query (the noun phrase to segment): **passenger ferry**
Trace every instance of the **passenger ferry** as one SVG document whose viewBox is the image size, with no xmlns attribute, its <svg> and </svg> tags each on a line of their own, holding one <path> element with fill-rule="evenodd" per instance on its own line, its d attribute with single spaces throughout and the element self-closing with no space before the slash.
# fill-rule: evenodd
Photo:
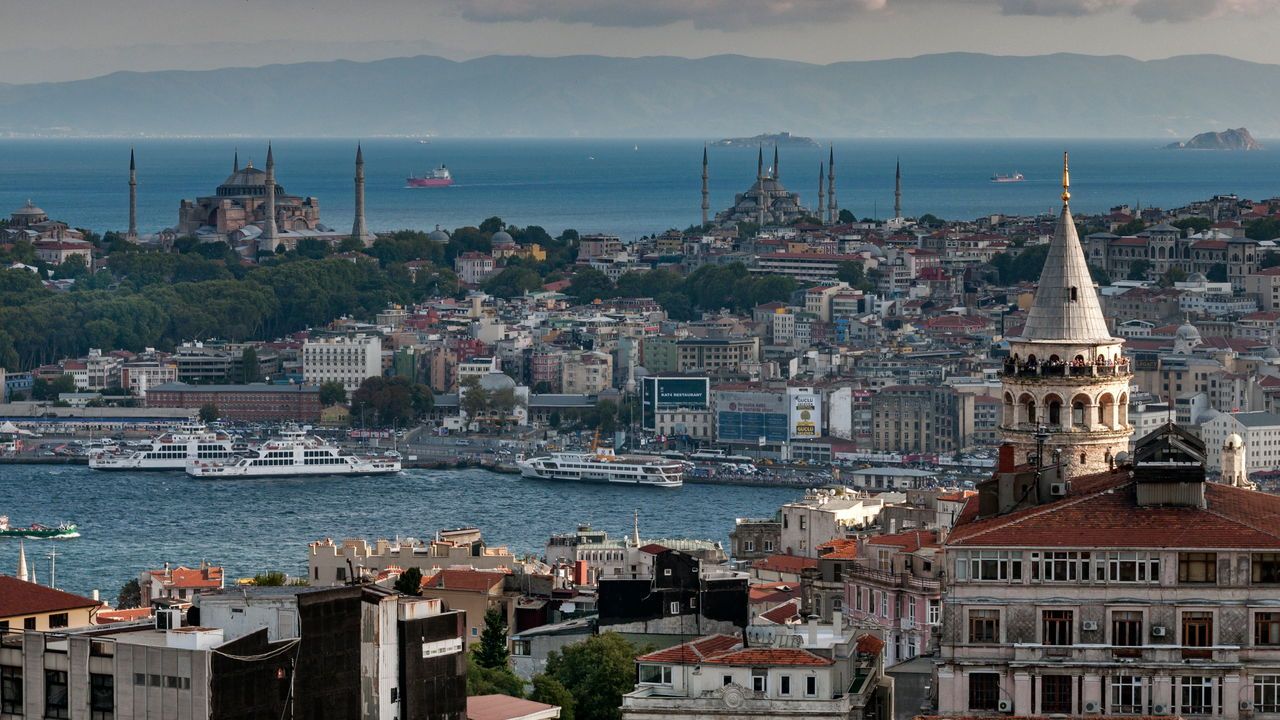
<svg viewBox="0 0 1280 720">
<path fill-rule="evenodd" d="M 185 424 L 177 429 L 160 435 L 145 443 L 145 447 L 131 449 L 121 445 L 113 445 L 91 450 L 87 464 L 91 469 L 104 470 L 182 470 L 192 461 L 214 461 L 228 459 L 234 456 L 232 438 L 225 433 L 211 430 L 200 424 Z"/>
<path fill-rule="evenodd" d="M 562 452 L 518 461 L 523 477 L 543 479 L 589 481 L 677 488 L 683 485 L 684 465 L 677 461 L 648 457 L 615 455 L 612 450 L 600 448 L 590 452 L 580 453 Z"/>
<path fill-rule="evenodd" d="M 401 472 L 401 463 L 398 458 L 378 457 L 362 457 L 326 442 L 301 430 L 289 429 L 241 457 L 225 461 L 195 461 L 185 467 L 188 475 L 200 478 L 224 478 L 264 477 L 281 478 L 342 475 L 381 475 Z"/>
</svg>

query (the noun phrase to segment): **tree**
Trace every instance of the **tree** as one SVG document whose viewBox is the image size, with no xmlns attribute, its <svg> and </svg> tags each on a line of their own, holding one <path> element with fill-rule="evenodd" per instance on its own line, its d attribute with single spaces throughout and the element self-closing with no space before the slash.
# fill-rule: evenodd
<svg viewBox="0 0 1280 720">
<path fill-rule="evenodd" d="M 574 720 L 574 697 L 560 682 L 550 675 L 539 673 L 532 678 L 532 690 L 529 695 L 530 700 L 560 707 L 561 711 L 559 716 L 559 720 Z"/>
<path fill-rule="evenodd" d="M 840 209 L 838 213 L 838 222 L 842 224 L 847 224 L 855 222 L 856 219 L 852 212 L 846 209 Z"/>
<path fill-rule="evenodd" d="M 241 359 L 241 382 L 246 384 L 258 382 L 261 378 L 259 359 L 255 348 L 251 347 L 245 347 L 242 352 Z"/>
<path fill-rule="evenodd" d="M 519 698 L 524 696 L 524 681 L 516 675 L 509 667 L 488 668 L 477 663 L 474 650 L 468 654 L 467 691 L 468 696 L 496 694 L 502 694 Z"/>
<path fill-rule="evenodd" d="M 477 376 L 470 376 L 464 380 L 460 389 L 461 396 L 461 409 L 468 418 L 474 418 L 486 414 L 490 404 L 490 392 L 482 387 Z"/>
<path fill-rule="evenodd" d="M 926 213 L 918 219 L 918 223 L 923 226 L 933 228 L 942 227 L 945 223 L 945 221 L 938 217 L 930 213 Z"/>
<path fill-rule="evenodd" d="M 553 410 L 550 414 L 548 420 L 548 425 L 552 428 L 558 429 L 563 421 L 560 412 L 557 410 Z"/>
<path fill-rule="evenodd" d="M 119 609 L 130 609 L 142 607 L 143 602 L 141 588 L 137 579 L 129 579 L 122 587 L 118 594 L 116 608 Z"/>
<path fill-rule="evenodd" d="M 1211 266 L 1206 274 L 1207 281 L 1215 282 L 1228 282 L 1228 269 L 1225 263 L 1216 263 Z"/>
<path fill-rule="evenodd" d="M 32 399 L 37 400 L 56 400 L 62 393 L 73 393 L 77 390 L 73 375 L 63 374 L 51 381 L 38 378 L 32 384 Z"/>
<path fill-rule="evenodd" d="M 217 406 L 213 403 L 205 403 L 199 410 L 199 419 L 205 423 L 212 423 L 218 420 L 220 412 Z"/>
<path fill-rule="evenodd" d="M 1147 225 L 1140 219 L 1136 218 L 1118 227 L 1115 231 L 1115 234 L 1121 236 L 1130 236 L 1135 235 L 1145 229 Z"/>
<path fill-rule="evenodd" d="M 1268 217 L 1251 221 L 1245 224 L 1245 229 L 1246 237 L 1255 240 L 1271 240 L 1280 237 L 1280 220 Z"/>
<path fill-rule="evenodd" d="M 520 296 L 527 292 L 539 289 L 543 283 L 542 277 L 532 268 L 518 265 L 510 265 L 485 282 L 483 287 L 486 292 L 497 297 L 508 298 Z"/>
<path fill-rule="evenodd" d="M 289 578 L 284 572 L 276 570 L 258 573 L 248 582 L 253 586 L 276 587 L 284 586 L 289 583 Z"/>
<path fill-rule="evenodd" d="M 509 656 L 506 619 L 501 607 L 491 607 L 486 610 L 484 617 L 484 626 L 477 644 L 473 652 L 477 663 L 486 668 L 503 668 L 508 667 Z"/>
<path fill-rule="evenodd" d="M 81 278 L 90 274 L 89 269 L 84 257 L 78 253 L 70 256 L 56 268 L 56 274 L 58 279 L 70 279 Z"/>
<path fill-rule="evenodd" d="M 1176 283 L 1186 281 L 1187 273 L 1179 267 L 1170 267 L 1161 277 L 1158 282 L 1161 286 L 1168 287 L 1173 287 Z"/>
<path fill-rule="evenodd" d="M 577 298 L 580 303 L 588 303 L 598 299 L 608 298 L 614 295 L 614 285 L 604 273 L 594 268 L 587 267 L 577 271 L 574 275 L 567 290 L 567 294 Z"/>
<path fill-rule="evenodd" d="M 1139 259 L 1131 262 L 1127 276 L 1127 280 L 1133 280 L 1137 281 L 1146 280 L 1149 273 L 1152 267 L 1150 262 L 1144 259 Z"/>
<path fill-rule="evenodd" d="M 619 720 L 622 695 L 633 690 L 635 683 L 635 658 L 641 650 L 615 632 L 606 632 L 549 654 L 545 673 L 557 680 L 573 696 L 575 720 Z"/>
<path fill-rule="evenodd" d="M 491 235 L 502 230 L 506 227 L 505 223 L 500 217 L 492 216 L 481 222 L 478 229 L 482 233 Z"/>
<path fill-rule="evenodd" d="M 411 596 L 420 596 L 423 577 L 420 569 L 416 567 L 410 567 L 399 575 L 394 584 L 395 590 L 404 595 Z"/>
<path fill-rule="evenodd" d="M 415 383 L 408 378 L 398 376 L 393 378 L 374 377 L 366 378 L 351 396 L 351 409 L 353 416 L 362 415 L 366 422 L 370 419 L 366 413 L 372 413 L 372 420 L 379 426 L 407 425 L 429 413 L 434 405 L 434 397 L 429 387 L 419 383 Z"/>
<path fill-rule="evenodd" d="M 854 261 L 843 261 L 837 267 L 837 279 L 847 283 L 852 287 L 867 292 L 874 290 L 874 284 L 869 282 L 866 276 L 865 268 L 863 263 Z"/>
<path fill-rule="evenodd" d="M 1111 276 L 1105 270 L 1098 266 L 1090 263 L 1088 266 L 1092 280 L 1099 285 L 1110 285 L 1112 282 Z"/>
<path fill-rule="evenodd" d="M 319 390 L 319 399 L 322 405 L 326 407 L 345 403 L 347 396 L 345 387 L 341 382 L 335 381 L 329 381 L 321 384 Z"/>
<path fill-rule="evenodd" d="M 1185 231 L 1189 230 L 1194 233 L 1203 232 L 1211 228 L 1213 223 L 1211 219 L 1206 217 L 1194 216 L 1173 221 L 1170 224 Z"/>
<path fill-rule="evenodd" d="M 1280 266 L 1280 253 L 1274 252 L 1267 252 L 1262 254 L 1260 264 L 1260 268 L 1264 269 L 1272 267 Z"/>
</svg>

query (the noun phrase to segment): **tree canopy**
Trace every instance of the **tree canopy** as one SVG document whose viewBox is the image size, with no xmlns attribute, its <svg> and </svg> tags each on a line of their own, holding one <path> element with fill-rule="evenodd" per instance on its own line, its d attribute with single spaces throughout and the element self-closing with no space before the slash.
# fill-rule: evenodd
<svg viewBox="0 0 1280 720">
<path fill-rule="evenodd" d="M 574 698 L 574 713 L 576 720 L 619 720 L 622 695 L 634 689 L 635 679 L 635 658 L 641 650 L 617 633 L 606 632 L 550 653 L 547 660 L 546 673 L 560 683 Z"/>
</svg>

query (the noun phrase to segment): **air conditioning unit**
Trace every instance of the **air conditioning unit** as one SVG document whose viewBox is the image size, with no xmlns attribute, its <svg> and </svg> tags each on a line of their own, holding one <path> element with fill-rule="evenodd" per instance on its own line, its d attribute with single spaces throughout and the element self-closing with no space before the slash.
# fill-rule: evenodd
<svg viewBox="0 0 1280 720">
<path fill-rule="evenodd" d="M 1167 633 L 1167 627 L 1157 625 L 1152 627 L 1151 631 L 1152 637 L 1165 637 Z"/>
<path fill-rule="evenodd" d="M 1068 483 L 1063 482 L 1059 483 L 1050 483 L 1050 495 L 1054 497 L 1065 497 L 1068 492 Z"/>
<path fill-rule="evenodd" d="M 1083 631 L 1098 631 L 1098 623 L 1095 621 L 1083 621 L 1081 626 Z"/>
<path fill-rule="evenodd" d="M 1098 703 L 1093 701 L 1089 701 L 1084 704 L 1084 711 L 1088 713 L 1094 713 L 1098 712 Z"/>
<path fill-rule="evenodd" d="M 1252 711 L 1253 707 L 1252 703 L 1248 700 L 1241 700 L 1239 703 L 1239 709 L 1242 711 Z"/>
<path fill-rule="evenodd" d="M 1161 704 L 1157 704 L 1153 706 L 1153 713 L 1158 716 L 1163 716 L 1169 714 L 1169 710 L 1168 706 Z"/>
<path fill-rule="evenodd" d="M 1013 703 L 1008 700 L 1000 700 L 998 703 L 998 711 L 1005 713 L 1011 713 L 1013 710 Z"/>
</svg>

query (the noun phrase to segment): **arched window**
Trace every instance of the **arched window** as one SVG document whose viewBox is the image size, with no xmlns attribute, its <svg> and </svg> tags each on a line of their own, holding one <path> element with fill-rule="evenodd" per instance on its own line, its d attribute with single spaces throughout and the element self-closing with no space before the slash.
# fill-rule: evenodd
<svg viewBox="0 0 1280 720">
<path fill-rule="evenodd" d="M 1085 464 L 1086 462 L 1086 453 L 1082 452 L 1080 455 L 1079 460 L 1081 464 Z"/>
<path fill-rule="evenodd" d="M 1079 401 L 1074 401 L 1072 407 L 1072 426 L 1082 426 L 1086 424 L 1085 415 L 1085 404 Z"/>
<path fill-rule="evenodd" d="M 1048 424 L 1057 426 L 1061 424 L 1061 413 L 1062 401 L 1055 396 L 1050 396 L 1046 401 L 1048 409 Z"/>
<path fill-rule="evenodd" d="M 1070 301 L 1074 302 L 1078 301 L 1078 291 L 1077 287 L 1073 286 L 1070 289 Z"/>
</svg>

